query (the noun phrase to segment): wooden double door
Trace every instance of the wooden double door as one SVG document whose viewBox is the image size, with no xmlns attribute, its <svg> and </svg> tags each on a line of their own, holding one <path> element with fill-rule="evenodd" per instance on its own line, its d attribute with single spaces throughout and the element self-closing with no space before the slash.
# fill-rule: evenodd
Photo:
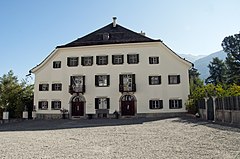
<svg viewBox="0 0 240 159">
<path fill-rule="evenodd" d="M 121 115 L 124 116 L 134 116 L 135 114 L 135 101 L 133 96 L 129 95 L 126 95 L 122 97 L 121 100 Z"/>
</svg>

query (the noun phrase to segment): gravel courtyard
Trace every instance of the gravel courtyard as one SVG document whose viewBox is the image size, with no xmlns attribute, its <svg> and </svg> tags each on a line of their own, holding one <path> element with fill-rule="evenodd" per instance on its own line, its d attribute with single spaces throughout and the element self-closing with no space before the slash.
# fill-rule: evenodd
<svg viewBox="0 0 240 159">
<path fill-rule="evenodd" d="M 54 158 L 58 159 L 73 158 L 79 159 L 84 158 L 100 159 L 117 158 L 127 159 L 132 158 L 153 159 L 162 158 L 179 159 L 183 158 L 204 159 L 214 158 L 225 159 L 229 159 L 240 158 L 240 129 L 220 125 L 187 117 L 181 118 L 157 119 L 119 119 L 65 120 L 47 120 L 43 121 L 39 120 L 5 124 L 0 125 L 0 159 L 25 159 L 29 158 L 40 159 L 50 159 Z"/>
</svg>

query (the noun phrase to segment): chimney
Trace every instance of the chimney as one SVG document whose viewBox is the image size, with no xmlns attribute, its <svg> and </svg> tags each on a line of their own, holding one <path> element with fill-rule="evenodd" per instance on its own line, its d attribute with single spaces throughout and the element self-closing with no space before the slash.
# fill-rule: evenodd
<svg viewBox="0 0 240 159">
<path fill-rule="evenodd" d="M 113 18 L 113 27 L 116 27 L 116 19 L 118 18 L 114 17 Z"/>
</svg>

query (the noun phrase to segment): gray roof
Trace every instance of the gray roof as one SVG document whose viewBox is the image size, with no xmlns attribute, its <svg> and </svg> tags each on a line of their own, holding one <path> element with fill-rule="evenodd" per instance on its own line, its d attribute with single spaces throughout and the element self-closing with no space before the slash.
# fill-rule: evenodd
<svg viewBox="0 0 240 159">
<path fill-rule="evenodd" d="M 113 23 L 110 23 L 110 24 L 99 29 L 83 37 L 79 38 L 76 40 L 64 45 L 58 46 L 57 47 L 57 48 L 74 47 L 82 46 L 97 45 L 112 44 L 131 43 L 149 42 L 153 42 L 160 41 L 162 40 L 154 40 L 143 35 L 139 33 L 137 33 L 121 26 L 117 24 L 116 25 L 114 28 Z"/>
</svg>

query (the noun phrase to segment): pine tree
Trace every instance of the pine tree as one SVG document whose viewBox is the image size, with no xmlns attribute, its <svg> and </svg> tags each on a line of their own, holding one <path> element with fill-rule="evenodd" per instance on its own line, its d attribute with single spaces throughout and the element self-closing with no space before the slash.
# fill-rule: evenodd
<svg viewBox="0 0 240 159">
<path fill-rule="evenodd" d="M 216 86 L 218 84 L 222 84 L 226 82 L 226 66 L 223 60 L 221 60 L 217 57 L 213 58 L 213 59 L 208 66 L 210 75 L 205 81 L 205 83 L 209 84 L 210 83 L 215 85 Z"/>
<path fill-rule="evenodd" d="M 234 83 L 240 85 L 240 34 L 236 34 L 234 35 L 230 35 L 232 36 L 225 37 L 222 43 L 223 50 L 227 53 L 226 63 L 227 67 L 227 82 L 228 84 L 232 84 Z"/>
</svg>

